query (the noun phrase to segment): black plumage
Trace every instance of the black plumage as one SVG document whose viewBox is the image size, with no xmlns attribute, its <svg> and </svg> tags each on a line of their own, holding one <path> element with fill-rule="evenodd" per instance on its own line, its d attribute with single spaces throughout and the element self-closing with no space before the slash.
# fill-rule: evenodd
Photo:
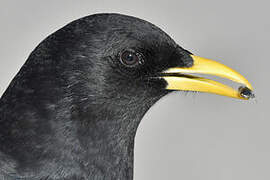
<svg viewBox="0 0 270 180">
<path fill-rule="evenodd" d="M 181 67 L 191 66 L 193 62 L 189 52 L 180 47 L 164 32 L 152 24 L 143 20 L 128 16 L 117 14 L 95 14 L 72 22 L 51 35 L 42 42 L 38 46 L 30 55 L 28 59 L 2 96 L 0 102 L 0 179 L 17 179 L 34 180 L 38 179 L 59 180 L 88 180 L 120 179 L 131 180 L 133 176 L 133 161 L 134 139 L 138 125 L 146 112 L 156 101 L 169 92 L 165 89 L 166 83 L 163 79 L 155 78 L 165 69 L 176 66 Z M 121 55 L 122 51 L 133 52 L 140 60 L 138 64 L 130 66 L 121 61 Z M 134 60 L 129 55 L 130 61 Z"/>
</svg>

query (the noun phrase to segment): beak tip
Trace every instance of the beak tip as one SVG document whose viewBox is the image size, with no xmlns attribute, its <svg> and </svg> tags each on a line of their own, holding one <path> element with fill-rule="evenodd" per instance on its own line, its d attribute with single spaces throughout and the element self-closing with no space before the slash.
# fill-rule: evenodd
<svg viewBox="0 0 270 180">
<path fill-rule="evenodd" d="M 255 94 L 254 93 L 250 88 L 241 86 L 242 87 L 239 87 L 238 91 L 241 97 L 246 99 L 250 99 L 255 98 Z"/>
</svg>

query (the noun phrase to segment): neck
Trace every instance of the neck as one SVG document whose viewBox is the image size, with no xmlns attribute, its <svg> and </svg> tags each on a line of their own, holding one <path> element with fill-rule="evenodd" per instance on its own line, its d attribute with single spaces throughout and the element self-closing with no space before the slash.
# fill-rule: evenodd
<svg viewBox="0 0 270 180">
<path fill-rule="evenodd" d="M 92 100 L 79 105 L 78 109 L 85 111 L 79 111 L 76 116 L 78 129 L 77 131 L 80 144 L 86 152 L 85 157 L 79 159 L 84 159 L 84 162 L 88 177 L 96 177 L 102 179 L 133 180 L 134 141 L 138 125 L 146 112 L 162 95 L 146 100 L 148 96 L 143 97 L 139 100 L 145 103 L 139 103 L 128 98 L 121 98 L 123 102 L 119 103 L 118 101 L 111 98 L 109 103 L 95 104 L 91 104 Z M 105 100 L 97 102 L 107 102 Z"/>
<path fill-rule="evenodd" d="M 85 113 L 83 112 L 78 113 L 77 132 L 77 136 L 79 139 L 80 145 L 85 152 L 85 157 L 79 159 L 84 159 L 84 165 L 87 176 L 92 178 L 97 176 L 97 179 L 102 179 L 133 180 L 133 174 L 134 141 L 137 128 L 144 113 L 140 113 L 140 116 L 130 113 L 126 117 L 123 108 L 119 107 L 114 108 L 114 111 L 110 111 L 105 107 L 103 110 L 97 111 L 87 109 Z M 90 108 L 99 109 L 92 105 L 91 104 Z M 93 114 L 94 112 L 98 114 Z"/>
<path fill-rule="evenodd" d="M 92 177 L 97 177 L 97 179 L 102 179 L 125 180 L 132 180 L 133 178 L 133 163 L 134 145 L 133 141 L 130 142 L 119 142 L 119 144 L 116 144 L 112 143 L 112 145 L 105 147 L 99 148 L 98 152 L 93 152 L 93 149 L 88 151 L 88 156 L 87 157 L 88 161 L 86 166 L 88 174 L 90 175 L 87 176 L 96 179 Z"/>
</svg>

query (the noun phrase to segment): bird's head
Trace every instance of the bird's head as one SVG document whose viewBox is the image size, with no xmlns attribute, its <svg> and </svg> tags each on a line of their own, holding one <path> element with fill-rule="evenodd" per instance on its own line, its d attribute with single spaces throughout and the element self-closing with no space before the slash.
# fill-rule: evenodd
<svg viewBox="0 0 270 180">
<path fill-rule="evenodd" d="M 136 119 L 138 123 L 146 111 L 160 98 L 170 92 L 175 90 L 208 92 L 240 99 L 247 99 L 252 96 L 252 88 L 249 82 L 240 74 L 228 67 L 215 61 L 210 60 L 196 56 L 181 47 L 163 31 L 154 25 L 146 21 L 134 17 L 117 14 L 97 14 L 74 21 L 47 38 L 30 56 L 28 64 L 34 65 L 31 69 L 36 72 L 31 76 L 44 77 L 51 82 L 57 79 L 64 88 L 65 99 L 69 99 L 71 106 L 76 108 L 80 119 L 85 119 L 90 117 L 93 119 L 105 119 L 116 118 L 121 119 L 121 123 L 127 123 L 124 127 L 128 127 L 129 121 L 124 119 Z M 241 88 L 240 92 L 228 86 L 212 80 L 192 75 L 196 73 L 219 76 L 243 84 L 245 88 Z M 34 85 L 41 89 L 48 89 L 48 83 L 43 83 L 40 77 L 40 85 Z M 54 94 L 55 88 L 45 92 L 50 96 Z M 36 61 L 42 57 L 42 61 Z"/>
<path fill-rule="evenodd" d="M 134 98 L 146 95 L 150 98 L 161 94 L 165 94 L 174 90 L 195 91 L 213 93 L 240 99 L 249 99 L 252 95 L 252 86 L 244 77 L 232 69 L 218 62 L 196 56 L 181 47 L 163 31 L 154 25 L 143 20 L 129 16 L 117 14 L 96 14 L 73 22 L 58 32 L 60 40 L 58 41 L 65 54 L 65 62 L 71 66 L 67 66 L 72 72 L 68 75 L 73 77 L 77 74 L 81 75 L 79 79 L 73 78 L 75 84 L 79 84 L 84 81 L 91 87 L 89 93 L 94 93 L 95 97 L 101 96 L 105 98 L 109 101 L 113 99 L 118 103 L 116 99 L 126 99 L 130 101 Z M 228 86 L 212 80 L 200 77 L 194 76 L 194 74 L 207 74 L 222 77 L 240 83 L 245 87 L 238 91 Z"/>
</svg>

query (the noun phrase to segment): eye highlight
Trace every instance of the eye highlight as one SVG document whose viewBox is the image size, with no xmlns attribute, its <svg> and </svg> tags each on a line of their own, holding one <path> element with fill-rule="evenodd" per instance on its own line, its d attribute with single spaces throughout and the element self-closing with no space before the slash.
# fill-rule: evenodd
<svg viewBox="0 0 270 180">
<path fill-rule="evenodd" d="M 141 63 L 142 63 L 142 59 L 141 55 L 133 50 L 124 50 L 124 51 L 120 53 L 120 60 L 123 65 L 128 66 L 130 67 L 135 66 Z"/>
</svg>

